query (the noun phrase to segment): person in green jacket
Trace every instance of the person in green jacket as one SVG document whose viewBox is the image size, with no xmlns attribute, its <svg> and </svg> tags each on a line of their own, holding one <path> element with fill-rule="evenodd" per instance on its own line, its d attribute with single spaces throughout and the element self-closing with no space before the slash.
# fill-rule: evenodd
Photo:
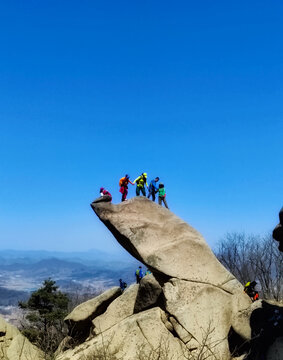
<svg viewBox="0 0 283 360">
<path fill-rule="evenodd" d="M 147 178 L 147 173 L 142 173 L 138 178 L 133 181 L 133 184 L 137 183 L 136 184 L 136 196 L 139 196 L 140 194 L 141 191 L 144 197 L 145 196 L 146 196 L 145 186 L 144 186 L 145 184 L 148 189 Z"/>
<path fill-rule="evenodd" d="M 167 204 L 166 197 L 166 193 L 165 188 L 163 183 L 160 183 L 159 186 L 159 190 L 158 188 L 159 194 L 158 201 L 159 205 L 162 205 L 162 200 L 164 204 L 167 209 L 169 209 L 168 205 Z"/>
</svg>

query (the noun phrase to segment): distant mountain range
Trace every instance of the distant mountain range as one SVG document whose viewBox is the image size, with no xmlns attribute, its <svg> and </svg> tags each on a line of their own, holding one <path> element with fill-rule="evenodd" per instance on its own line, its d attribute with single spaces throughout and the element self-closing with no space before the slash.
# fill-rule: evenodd
<svg viewBox="0 0 283 360">
<path fill-rule="evenodd" d="M 24 263 L 37 262 L 44 259 L 53 258 L 63 259 L 78 262 L 91 262 L 108 263 L 114 260 L 114 261 L 131 262 L 132 260 L 127 252 L 121 253 L 112 253 L 94 249 L 88 251 L 82 252 L 61 252 L 55 251 L 33 250 L 6 250 L 0 250 L 0 264 L 7 264 L 14 263 L 16 259 L 17 263 Z"/>
<path fill-rule="evenodd" d="M 59 285 L 61 290 L 70 293 L 78 291 L 96 292 L 115 285 L 119 285 L 119 278 L 123 278 L 128 283 L 134 282 L 134 272 L 136 267 L 139 263 L 128 255 L 112 254 L 97 250 L 93 250 L 86 252 L 62 252 L 1 250 L 0 253 L 0 306 L 16 305 L 19 300 L 23 300 L 27 298 L 30 292 L 39 288 L 44 280 L 50 277 Z"/>
</svg>

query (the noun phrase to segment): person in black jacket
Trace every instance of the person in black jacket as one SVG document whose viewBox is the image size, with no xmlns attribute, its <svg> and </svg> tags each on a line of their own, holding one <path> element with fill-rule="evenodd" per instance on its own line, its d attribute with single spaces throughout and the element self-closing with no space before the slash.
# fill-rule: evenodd
<svg viewBox="0 0 283 360">
<path fill-rule="evenodd" d="M 273 238 L 279 242 L 279 251 L 283 252 L 283 207 L 282 207 L 279 213 L 279 219 L 280 221 L 278 225 L 274 228 L 273 233 Z"/>
</svg>

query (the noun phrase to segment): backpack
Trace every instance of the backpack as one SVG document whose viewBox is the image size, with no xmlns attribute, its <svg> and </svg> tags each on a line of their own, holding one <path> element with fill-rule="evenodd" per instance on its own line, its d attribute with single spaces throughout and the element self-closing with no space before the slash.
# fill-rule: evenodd
<svg viewBox="0 0 283 360">
<path fill-rule="evenodd" d="M 121 187 L 125 185 L 125 181 L 126 179 L 127 178 L 123 177 L 119 180 L 119 186 Z"/>
<path fill-rule="evenodd" d="M 136 179 L 136 184 L 139 185 L 142 177 L 142 176 L 143 175 L 139 176 L 137 180 Z"/>
<path fill-rule="evenodd" d="M 247 282 L 244 287 L 244 292 L 247 292 L 251 284 L 251 282 Z"/>
<path fill-rule="evenodd" d="M 142 185 L 146 183 L 146 179 L 147 180 L 145 176 L 142 175 L 144 174 L 140 175 L 136 182 L 138 186 L 139 185 L 142 184 Z M 143 179 L 143 184 L 142 182 Z"/>
</svg>

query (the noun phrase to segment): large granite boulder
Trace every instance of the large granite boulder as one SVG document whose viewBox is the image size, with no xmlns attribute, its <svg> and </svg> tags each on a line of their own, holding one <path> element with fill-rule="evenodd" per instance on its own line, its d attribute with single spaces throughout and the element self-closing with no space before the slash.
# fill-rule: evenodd
<svg viewBox="0 0 283 360">
<path fill-rule="evenodd" d="M 199 282 L 207 283 L 213 286 L 220 287 L 228 291 L 233 292 L 237 291 L 237 282 L 230 272 L 226 270 L 223 266 L 217 259 L 199 232 L 197 231 L 170 211 L 143 197 L 137 197 L 125 202 L 115 205 L 107 203 L 98 203 L 93 209 L 100 219 L 109 229 L 113 234 L 121 245 L 132 255 L 155 271 L 168 276 L 185 280 Z"/>
<path fill-rule="evenodd" d="M 160 308 L 156 307 L 126 318 L 114 326 L 100 334 L 90 339 L 86 342 L 78 346 L 73 350 L 68 350 L 57 356 L 56 360 L 67 360 L 104 359 L 124 359 L 122 360 L 157 359 L 160 351 L 164 352 L 164 357 L 159 357 L 159 359 L 178 360 L 183 356 L 184 347 L 181 341 L 170 333 L 166 326 L 166 314 Z"/>
<path fill-rule="evenodd" d="M 134 312 L 137 313 L 155 306 L 160 304 L 161 301 L 163 301 L 163 296 L 162 298 L 163 291 L 161 286 L 152 273 L 148 275 L 144 276 L 141 280 L 139 287 L 134 309 Z"/>
<path fill-rule="evenodd" d="M 139 286 L 135 283 L 125 290 L 122 295 L 117 298 L 110 304 L 105 312 L 99 316 L 95 317 L 92 322 L 94 327 L 93 330 L 93 334 L 97 335 L 109 329 L 113 326 L 130 316 L 133 315 Z"/>
<path fill-rule="evenodd" d="M 0 360 L 44 360 L 44 355 L 40 350 L 30 343 L 28 339 L 22 335 L 18 329 L 8 323 L 0 316 Z"/>
<path fill-rule="evenodd" d="M 89 335 L 92 328 L 92 320 L 96 317 L 104 313 L 110 303 L 111 304 L 121 293 L 120 287 L 113 287 L 96 297 L 87 301 L 82 304 L 78 305 L 64 320 L 68 327 L 70 336 L 76 339 L 76 342 L 83 342 Z"/>
<path fill-rule="evenodd" d="M 229 345 L 226 339 L 232 325 L 233 309 L 233 296 L 219 288 L 201 283 L 188 283 L 187 281 L 178 279 L 172 279 L 164 285 L 164 293 L 166 301 L 166 310 L 174 319 L 173 326 L 180 339 L 186 344 L 190 350 L 199 347 L 205 336 L 208 336 L 207 341 L 207 345 L 212 347 L 215 355 L 221 359 L 229 356 Z M 237 310 L 243 310 L 250 306 L 250 301 L 247 296 L 243 296 L 241 305 Z M 248 318 L 243 323 L 247 328 L 249 320 Z M 251 334 L 247 334 L 249 338 Z"/>
</svg>

